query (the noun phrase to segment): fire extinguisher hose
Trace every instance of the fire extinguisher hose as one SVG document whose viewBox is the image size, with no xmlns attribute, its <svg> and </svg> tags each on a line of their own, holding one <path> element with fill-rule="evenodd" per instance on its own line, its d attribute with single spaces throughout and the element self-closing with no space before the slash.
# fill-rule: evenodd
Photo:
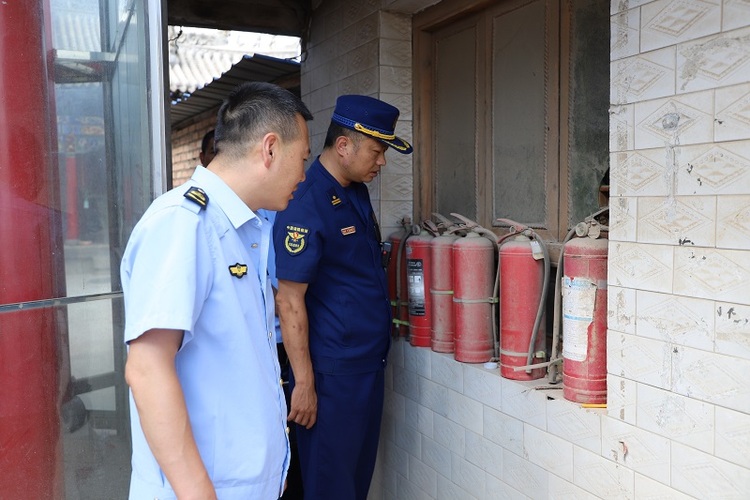
<svg viewBox="0 0 750 500">
<path fill-rule="evenodd" d="M 544 312 L 548 290 L 548 284 L 550 272 L 550 258 L 548 249 L 541 237 L 532 229 L 524 225 L 509 219 L 501 218 L 496 221 L 510 225 L 510 232 L 502 237 L 498 242 L 498 248 L 507 237 L 521 233 L 525 233 L 538 243 L 542 249 L 544 264 L 542 290 L 535 320 L 531 334 L 527 356 L 527 361 L 526 366 L 513 368 L 517 370 L 525 369 L 527 373 L 531 373 L 532 369 L 538 366 L 531 364 L 536 354 L 535 347 L 539 329 Z M 496 290 L 495 295 L 498 296 L 500 273 L 500 267 L 498 264 L 498 269 L 496 281 Z"/>
</svg>

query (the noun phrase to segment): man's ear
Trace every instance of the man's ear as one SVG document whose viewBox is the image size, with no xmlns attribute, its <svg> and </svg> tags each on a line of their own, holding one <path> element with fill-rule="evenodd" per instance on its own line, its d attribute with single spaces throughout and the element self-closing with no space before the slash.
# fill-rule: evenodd
<svg viewBox="0 0 750 500">
<path fill-rule="evenodd" d="M 335 143 L 335 148 L 337 152 L 340 156 L 345 156 L 348 152 L 348 147 L 351 143 L 351 140 L 347 136 L 341 135 L 336 138 Z"/>
<path fill-rule="evenodd" d="M 280 140 L 277 134 L 273 132 L 269 132 L 263 137 L 261 146 L 262 148 L 261 152 L 264 164 L 268 167 L 280 153 Z"/>
</svg>

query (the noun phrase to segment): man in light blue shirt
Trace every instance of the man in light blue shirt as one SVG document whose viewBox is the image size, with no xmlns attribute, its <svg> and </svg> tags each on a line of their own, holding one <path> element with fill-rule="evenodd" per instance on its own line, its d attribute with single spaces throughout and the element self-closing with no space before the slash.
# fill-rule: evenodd
<svg viewBox="0 0 750 500">
<path fill-rule="evenodd" d="M 219 110 L 215 139 L 217 154 L 207 169 L 199 166 L 189 182 L 157 198 L 135 227 L 125 252 L 121 267 L 126 316 L 125 339 L 129 347 L 125 376 L 131 390 L 131 417 L 133 447 L 130 499 L 276 499 L 282 494 L 289 463 L 289 446 L 286 427 L 287 412 L 276 354 L 273 295 L 267 269 L 271 224 L 256 214 L 259 209 L 281 210 L 286 207 L 298 182 L 304 179 L 304 163 L 310 153 L 306 120 L 313 118 L 303 103 L 289 92 L 271 84 L 249 83 L 236 88 Z"/>
</svg>

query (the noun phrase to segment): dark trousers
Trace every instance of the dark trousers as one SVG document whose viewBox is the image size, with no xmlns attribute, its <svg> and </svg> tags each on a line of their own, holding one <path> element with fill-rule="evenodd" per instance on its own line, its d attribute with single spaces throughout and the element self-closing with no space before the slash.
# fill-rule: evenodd
<svg viewBox="0 0 750 500">
<path fill-rule="evenodd" d="M 336 374 L 314 373 L 318 402 L 317 422 L 310 430 L 297 426 L 297 444 L 305 493 L 305 500 L 366 500 L 376 460 L 384 398 L 384 370 L 361 374 Z"/>
<path fill-rule="evenodd" d="M 299 459 L 295 429 L 296 425 L 294 422 L 287 422 L 290 429 L 289 435 L 291 452 L 291 458 L 289 470 L 287 477 L 287 486 L 281 498 L 283 500 L 303 500 L 304 496 L 303 491 L 301 469 Z M 277 346 L 279 363 L 281 370 L 281 377 L 284 382 L 284 389 L 287 406 L 289 409 L 290 405 L 291 390 L 289 382 L 291 369 L 286 352 L 282 343 L 278 343 Z"/>
</svg>

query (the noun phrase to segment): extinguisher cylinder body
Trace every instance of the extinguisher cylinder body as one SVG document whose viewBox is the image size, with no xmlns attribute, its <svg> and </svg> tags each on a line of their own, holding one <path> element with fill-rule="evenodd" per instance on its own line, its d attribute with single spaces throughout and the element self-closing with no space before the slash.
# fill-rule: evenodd
<svg viewBox="0 0 750 500">
<path fill-rule="evenodd" d="M 453 281 L 454 285 L 453 308 L 455 324 L 455 351 L 454 356 L 457 361 L 472 363 L 483 363 L 491 360 L 493 352 L 492 319 L 491 299 L 493 295 L 495 262 L 495 250 L 491 241 L 474 233 L 469 233 L 466 237 L 458 239 L 453 243 Z"/>
<path fill-rule="evenodd" d="M 431 347 L 433 351 L 443 353 L 453 353 L 455 349 L 454 338 L 454 331 L 453 298 L 454 293 L 453 282 L 453 243 L 458 239 L 457 235 L 443 235 L 433 238 L 430 246 L 431 254 L 431 267 L 430 271 L 431 281 L 430 291 L 432 315 L 431 330 Z"/>
<path fill-rule="evenodd" d="M 430 291 L 431 279 L 431 243 L 434 237 L 428 234 L 420 234 L 409 238 L 406 243 L 406 261 L 408 288 L 408 310 L 410 342 L 413 346 L 422 347 L 431 347 L 431 321 L 432 312 Z"/>
<path fill-rule="evenodd" d="M 607 259 L 608 239 L 575 238 L 565 244 L 563 259 L 562 309 L 563 377 L 563 395 L 565 399 L 580 403 L 606 403 L 607 387 L 606 341 L 607 331 Z"/>
<path fill-rule="evenodd" d="M 404 249 L 401 248 L 404 237 L 404 231 L 399 231 L 390 235 L 388 239 L 391 244 L 391 255 L 387 269 L 389 296 L 393 321 L 392 326 L 392 335 L 397 336 L 406 337 L 408 333 L 407 320 L 408 322 L 408 303 L 407 298 L 408 294 L 407 290 L 406 257 Z"/>
<path fill-rule="evenodd" d="M 532 380 L 544 377 L 545 368 L 537 368 L 529 370 L 514 370 L 515 367 L 526 366 L 532 334 L 539 306 L 543 286 L 544 266 L 542 261 L 533 258 L 529 237 L 518 236 L 500 246 L 499 256 L 500 276 L 500 376 L 515 380 Z M 544 351 L 546 338 L 544 317 L 542 319 L 533 348 L 536 353 Z M 532 358 L 537 363 L 542 363 L 544 359 Z"/>
</svg>

